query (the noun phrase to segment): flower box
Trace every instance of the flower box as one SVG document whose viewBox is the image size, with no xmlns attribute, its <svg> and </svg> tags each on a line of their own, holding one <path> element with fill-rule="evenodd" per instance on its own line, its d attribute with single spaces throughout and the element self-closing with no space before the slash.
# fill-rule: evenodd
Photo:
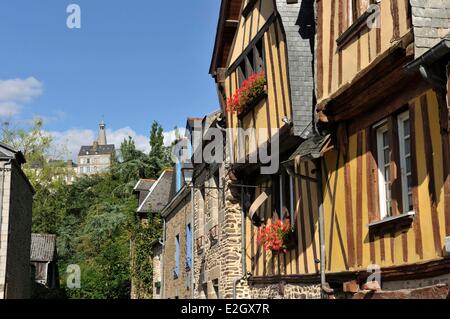
<svg viewBox="0 0 450 319">
<path fill-rule="evenodd" d="M 249 78 L 243 82 L 240 88 L 236 90 L 232 96 L 228 98 L 227 103 L 227 112 L 236 113 L 241 116 L 243 116 L 256 106 L 259 102 L 267 96 L 267 80 L 264 72 L 259 72 L 261 73 L 256 73 Z"/>
<path fill-rule="evenodd" d="M 274 253 L 286 252 L 291 249 L 295 248 L 296 242 L 296 234 L 294 228 L 290 224 L 289 220 L 283 220 L 277 219 L 271 224 L 261 228 L 259 231 L 257 239 L 259 244 L 263 246 L 266 251 L 271 251 Z"/>
</svg>

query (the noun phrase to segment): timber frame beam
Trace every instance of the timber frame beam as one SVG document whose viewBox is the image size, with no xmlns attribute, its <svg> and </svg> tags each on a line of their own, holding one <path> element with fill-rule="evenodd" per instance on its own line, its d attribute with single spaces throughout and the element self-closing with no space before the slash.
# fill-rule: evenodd
<svg viewBox="0 0 450 319">
<path fill-rule="evenodd" d="M 424 279 L 444 275 L 450 273 L 450 258 L 444 258 L 421 263 L 391 267 L 381 268 L 382 280 L 387 282 L 392 281 Z M 252 285 L 259 284 L 276 284 L 282 281 L 288 283 L 305 284 L 320 283 L 320 274 L 311 274 L 307 275 L 293 275 L 279 276 L 257 277 L 250 277 L 248 282 Z M 359 271 L 334 273 L 327 273 L 326 276 L 329 283 L 333 285 L 339 285 L 352 280 L 356 280 L 359 282 L 364 282 L 371 274 L 364 270 Z"/>
<path fill-rule="evenodd" d="M 402 38 L 390 49 L 381 55 L 368 67 L 362 71 L 355 77 L 353 81 L 344 85 L 334 94 L 328 98 L 318 103 L 316 110 L 318 112 L 319 120 L 324 123 L 343 121 L 350 119 L 364 113 L 374 107 L 389 96 L 394 96 L 400 87 L 404 87 L 405 81 L 411 80 L 411 75 L 404 71 L 403 66 L 413 60 L 413 52 L 409 48 L 413 41 L 413 34 L 410 32 Z"/>
</svg>

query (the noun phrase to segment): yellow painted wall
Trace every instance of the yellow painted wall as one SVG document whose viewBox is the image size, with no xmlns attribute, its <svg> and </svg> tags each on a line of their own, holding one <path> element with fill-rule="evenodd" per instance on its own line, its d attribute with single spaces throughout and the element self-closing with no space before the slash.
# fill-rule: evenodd
<svg viewBox="0 0 450 319">
<path fill-rule="evenodd" d="M 319 89 L 318 103 L 319 103 L 334 93 L 341 87 L 346 84 L 351 82 L 360 71 L 368 67 L 376 58 L 384 53 L 402 37 L 409 32 L 411 27 L 408 18 L 408 0 L 383 0 L 379 3 L 380 7 L 380 28 L 365 28 L 358 34 L 341 50 L 338 49 L 336 41 L 340 35 L 348 29 L 349 25 L 349 21 L 346 17 L 345 11 L 348 2 L 344 0 L 318 0 L 318 6 L 322 12 L 319 22 L 322 30 L 321 36 L 323 40 L 318 44 L 322 50 L 322 56 L 317 56 L 317 72 L 322 74 L 316 74 L 317 79 L 322 79 L 321 83 L 318 83 Z M 395 6 L 393 1 L 397 4 L 399 37 L 395 37 L 394 30 L 394 23 L 393 14 Z M 339 18 L 341 10 L 344 11 L 342 22 Z M 378 39 L 379 44 L 377 47 L 377 40 Z M 358 59 L 360 65 L 358 69 Z"/>
<path fill-rule="evenodd" d="M 388 232 L 382 236 L 376 235 L 374 240 L 370 240 L 368 224 L 369 220 L 369 211 L 368 196 L 375 196 L 367 191 L 367 161 L 368 151 L 365 143 L 367 130 L 359 132 L 363 136 L 362 161 L 358 161 L 356 154 L 356 143 L 357 133 L 349 137 L 349 159 L 345 161 L 342 153 L 335 150 L 327 153 L 324 158 L 324 167 L 328 173 L 324 176 L 325 190 L 324 199 L 325 221 L 325 232 L 327 251 L 327 272 L 338 272 L 350 270 L 365 270 L 369 264 L 377 264 L 384 267 L 409 264 L 436 259 L 442 256 L 442 247 L 436 247 L 433 239 L 436 232 L 439 237 L 443 246 L 445 235 L 445 221 L 443 161 L 442 142 L 439 123 L 439 110 L 436 96 L 433 91 L 428 91 L 409 102 L 414 113 L 415 120 L 417 171 L 418 183 L 417 187 L 419 208 L 412 225 L 404 231 Z M 430 175 L 427 171 L 423 112 L 423 108 L 428 112 L 430 133 L 432 142 L 432 158 L 435 181 L 435 185 L 438 227 L 433 227 L 430 193 L 429 189 Z M 362 235 L 357 239 L 356 206 L 357 165 L 362 165 Z M 345 183 L 345 163 L 350 166 L 350 171 L 353 220 L 353 228 L 347 232 L 348 222 L 346 212 L 346 194 L 349 190 Z M 349 263 L 348 258 L 349 253 L 348 234 L 352 235 L 355 241 L 355 250 L 358 242 L 362 243 L 362 264 Z M 419 256 L 415 250 L 419 228 L 421 236 L 419 242 L 422 246 L 423 256 Z M 421 96 L 426 96 L 427 107 L 421 105 Z M 374 252 L 373 259 L 370 252 L 371 245 Z M 404 247 L 407 247 L 407 256 L 404 255 Z M 376 195 L 373 200 L 378 202 Z M 334 187 L 337 178 L 337 183 Z"/>
</svg>

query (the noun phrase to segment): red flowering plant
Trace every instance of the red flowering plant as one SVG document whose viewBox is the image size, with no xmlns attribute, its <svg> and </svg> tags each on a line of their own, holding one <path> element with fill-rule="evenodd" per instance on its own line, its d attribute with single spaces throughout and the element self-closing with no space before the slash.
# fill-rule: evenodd
<svg viewBox="0 0 450 319">
<path fill-rule="evenodd" d="M 259 245 L 263 245 L 266 251 L 282 252 L 286 253 L 289 248 L 292 241 L 294 233 L 294 229 L 291 225 L 288 219 L 283 221 L 278 218 L 275 222 L 260 229 L 257 237 L 257 241 Z"/>
<path fill-rule="evenodd" d="M 254 74 L 242 83 L 241 87 L 231 96 L 227 99 L 227 112 L 235 112 L 240 113 L 246 109 L 254 100 L 263 94 L 266 90 L 267 80 L 264 72 L 260 72 Z"/>
</svg>

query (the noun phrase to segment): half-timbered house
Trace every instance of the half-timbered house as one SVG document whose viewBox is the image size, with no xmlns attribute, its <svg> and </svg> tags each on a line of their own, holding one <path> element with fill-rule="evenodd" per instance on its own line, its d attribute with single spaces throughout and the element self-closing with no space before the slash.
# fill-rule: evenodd
<svg viewBox="0 0 450 319">
<path fill-rule="evenodd" d="M 317 0 L 316 82 L 318 126 L 323 136 L 331 134 L 332 138 L 327 150 L 318 144 L 315 154 L 320 164 L 314 175 L 321 177 L 321 207 L 324 213 L 324 236 L 326 281 L 333 289 L 329 293 L 345 292 L 354 293 L 364 288 L 383 289 L 372 296 L 381 296 L 386 290 L 394 297 L 408 297 L 404 290 L 401 295 L 391 294 L 400 289 L 415 289 L 436 284 L 436 282 L 449 283 L 450 265 L 445 244 L 450 235 L 450 174 L 448 90 L 447 84 L 449 53 L 449 40 L 443 38 L 450 29 L 448 2 L 393 0 L 370 1 L 366 0 Z M 301 166 L 309 165 L 313 153 L 307 151 L 296 157 Z M 414 297 L 428 296 L 423 290 Z M 367 285 L 367 281 L 378 281 L 375 285 Z M 444 289 L 441 297 L 446 297 L 449 291 Z M 356 296 L 366 296 L 363 291 Z"/>
<path fill-rule="evenodd" d="M 231 239 L 227 252 L 229 285 L 233 293 L 226 289 L 224 297 L 251 296 L 261 298 L 281 297 L 290 298 L 320 298 L 319 280 L 298 283 L 298 278 L 309 273 L 317 275 L 319 271 L 318 205 L 309 205 L 317 201 L 316 186 L 312 184 L 307 172 L 312 166 L 305 165 L 302 172 L 293 170 L 288 166 L 280 164 L 286 162 L 301 143 L 313 134 L 314 97 L 313 58 L 315 43 L 314 1 L 258 0 L 233 1 L 223 0 L 220 14 L 215 48 L 210 72 L 216 80 L 223 113 L 226 114 L 227 140 L 227 172 L 224 177 L 225 194 L 224 223 L 231 221 L 239 228 L 225 229 L 236 233 L 227 235 L 233 238 L 242 238 L 242 242 Z M 287 251 L 264 249 L 258 237 L 264 227 L 274 224 L 278 220 L 292 224 L 296 237 Z M 267 149 L 272 157 L 268 164 L 262 157 Z M 260 169 L 271 165 L 270 173 Z"/>
</svg>

